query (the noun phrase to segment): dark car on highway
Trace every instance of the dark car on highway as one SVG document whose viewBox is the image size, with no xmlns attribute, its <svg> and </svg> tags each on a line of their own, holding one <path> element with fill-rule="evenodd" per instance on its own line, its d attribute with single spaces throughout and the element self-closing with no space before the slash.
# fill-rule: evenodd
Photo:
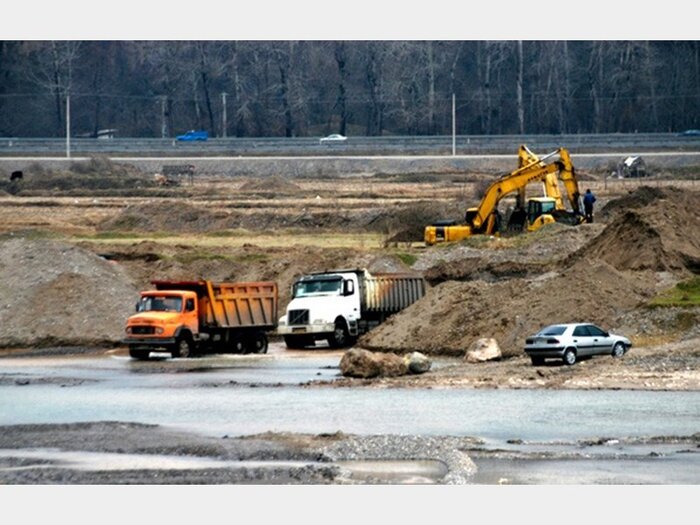
<svg viewBox="0 0 700 525">
<path fill-rule="evenodd" d="M 543 365 L 546 358 L 554 358 L 562 360 L 566 365 L 573 365 L 578 359 L 598 355 L 611 355 L 616 358 L 622 357 L 632 345 L 629 339 L 623 336 L 612 334 L 593 324 L 587 323 L 569 323 L 552 325 L 545 327 L 536 334 L 526 339 L 524 351 L 531 359 L 533 365 Z"/>
</svg>

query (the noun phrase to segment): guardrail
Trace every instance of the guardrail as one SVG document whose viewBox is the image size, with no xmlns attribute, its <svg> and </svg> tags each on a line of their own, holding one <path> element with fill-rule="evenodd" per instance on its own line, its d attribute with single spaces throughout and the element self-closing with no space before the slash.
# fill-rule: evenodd
<svg viewBox="0 0 700 525">
<path fill-rule="evenodd" d="M 174 139 L 128 138 L 98 139 L 70 138 L 70 156 L 110 155 L 115 156 L 139 155 L 146 156 L 351 156 L 392 155 L 452 155 L 452 136 L 425 136 L 403 137 L 386 137 L 349 137 L 345 142 L 320 144 L 318 138 L 214 138 L 206 141 L 182 142 Z M 583 153 L 627 150 L 639 152 L 650 151 L 700 151 L 700 137 L 687 137 L 669 133 L 639 133 L 633 134 L 504 135 L 460 135 L 455 137 L 455 154 L 460 155 L 491 154 L 513 154 L 521 144 L 525 144 L 538 153 L 551 151 L 564 146 L 573 153 Z M 66 140 L 61 138 L 22 138 L 0 137 L 0 156 L 66 156 Z"/>
</svg>

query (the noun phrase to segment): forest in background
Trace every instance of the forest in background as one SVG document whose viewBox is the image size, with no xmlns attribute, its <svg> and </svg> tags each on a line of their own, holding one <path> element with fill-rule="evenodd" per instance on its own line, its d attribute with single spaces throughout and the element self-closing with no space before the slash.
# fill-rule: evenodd
<svg viewBox="0 0 700 525">
<path fill-rule="evenodd" d="M 190 129 L 207 129 L 212 137 L 301 137 L 340 133 L 346 135 L 451 135 L 454 94 L 457 134 L 521 134 L 671 132 L 700 127 L 700 41 L 191 41 L 62 41 L 0 41 L 0 137 L 62 137 L 66 128 L 66 99 L 69 94 L 72 135 L 88 136 L 103 128 L 116 129 L 119 137 L 169 138 Z"/>
</svg>

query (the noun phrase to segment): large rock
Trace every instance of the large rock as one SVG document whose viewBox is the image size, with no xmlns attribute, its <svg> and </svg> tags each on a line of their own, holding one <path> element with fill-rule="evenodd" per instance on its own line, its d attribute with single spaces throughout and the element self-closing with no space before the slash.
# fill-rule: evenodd
<svg viewBox="0 0 700 525">
<path fill-rule="evenodd" d="M 466 352 L 465 358 L 466 362 L 475 363 L 501 359 L 502 353 L 496 340 L 492 338 L 480 338 L 473 343 Z"/>
<path fill-rule="evenodd" d="M 405 357 L 406 362 L 407 361 L 409 372 L 413 374 L 419 374 L 424 373 L 430 370 L 431 366 L 431 362 L 429 358 L 423 354 L 419 352 L 413 352 Z"/>
<path fill-rule="evenodd" d="M 339 364 L 342 376 L 364 378 L 371 378 L 380 376 L 387 377 L 398 376 L 407 374 L 409 369 L 408 363 L 404 358 L 392 353 L 375 353 L 362 349 L 354 348 L 345 352 Z"/>
</svg>

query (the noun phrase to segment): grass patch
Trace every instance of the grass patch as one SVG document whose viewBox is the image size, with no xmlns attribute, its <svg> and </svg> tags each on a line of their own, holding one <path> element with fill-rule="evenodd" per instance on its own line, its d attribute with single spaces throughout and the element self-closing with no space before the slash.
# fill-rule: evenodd
<svg viewBox="0 0 700 525">
<path fill-rule="evenodd" d="M 175 255 L 173 258 L 176 261 L 183 264 L 188 264 L 200 260 L 214 261 L 215 260 L 232 260 L 232 258 L 224 255 L 204 252 L 195 252 L 191 253 L 184 253 Z"/>
<path fill-rule="evenodd" d="M 409 253 L 401 252 L 399 252 L 395 254 L 398 259 L 399 259 L 405 264 L 410 267 L 411 266 L 416 262 L 418 258 L 414 255 Z"/>
<path fill-rule="evenodd" d="M 250 263 L 265 262 L 269 260 L 269 256 L 265 254 L 261 253 L 252 253 L 248 254 L 245 254 L 238 256 L 233 259 L 237 262 L 244 263 Z"/>
<path fill-rule="evenodd" d="M 231 229 L 227 230 L 210 231 L 205 233 L 206 237 L 222 238 L 233 237 L 238 237 L 250 234 L 247 231 L 238 229 Z"/>
<path fill-rule="evenodd" d="M 59 233 L 47 230 L 37 229 L 28 229 L 26 230 L 20 230 L 7 232 L 0 234 L 0 240 L 22 239 L 27 240 L 56 239 L 63 238 L 63 235 Z"/>
<path fill-rule="evenodd" d="M 99 232 L 89 235 L 78 235 L 77 238 L 88 240 L 116 240 L 120 239 L 131 240 L 136 240 L 140 241 L 153 239 L 170 237 L 172 234 L 165 232 L 150 232 L 147 234 L 136 232 L 112 231 L 102 231 L 104 232 Z"/>
<path fill-rule="evenodd" d="M 700 277 L 694 277 L 688 280 L 680 282 L 674 287 L 659 294 L 649 302 L 649 307 L 689 307 L 700 306 Z"/>
</svg>

